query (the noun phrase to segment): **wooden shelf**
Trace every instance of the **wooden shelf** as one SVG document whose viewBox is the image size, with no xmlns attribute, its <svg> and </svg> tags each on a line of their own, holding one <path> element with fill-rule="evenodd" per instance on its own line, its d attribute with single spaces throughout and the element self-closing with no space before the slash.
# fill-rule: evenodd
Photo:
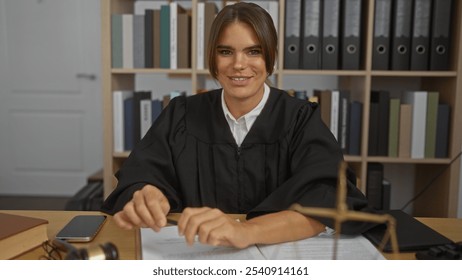
<svg viewBox="0 0 462 280">
<path fill-rule="evenodd" d="M 395 165 L 408 164 L 415 166 L 415 184 L 414 189 L 416 193 L 442 169 L 447 168 L 434 184 L 438 186 L 430 188 L 414 206 L 414 215 L 421 216 L 455 217 L 457 213 L 460 175 L 460 158 L 450 165 L 451 161 L 458 155 L 462 145 L 462 15 L 462 0 L 454 0 L 451 54 L 451 66 L 449 71 L 377 71 L 371 69 L 372 59 L 374 0 L 364 0 L 363 56 L 361 70 L 352 71 L 346 70 L 283 70 L 284 8 L 286 0 L 279 0 L 279 26 L 277 27 L 279 35 L 279 55 L 274 75 L 276 87 L 284 88 L 287 78 L 302 76 L 338 79 L 338 85 L 331 85 L 335 87 L 350 89 L 353 99 L 363 103 L 363 113 L 361 143 L 361 154 L 357 156 L 344 155 L 346 159 L 355 171 L 360 181 L 366 183 L 367 163 L 378 162 Z M 370 91 L 374 88 L 389 85 L 406 87 L 410 80 L 423 89 L 440 90 L 442 99 L 451 106 L 451 114 L 449 148 L 449 157 L 442 159 L 420 159 L 377 157 L 368 157 L 368 139 Z M 114 175 L 130 152 L 113 153 L 112 108 L 112 92 L 116 90 L 135 87 L 135 76 L 139 74 L 163 74 L 168 76 L 166 82 L 172 77 L 183 77 L 191 81 L 191 92 L 196 92 L 201 86 L 199 80 L 210 79 L 209 71 L 196 69 L 196 57 L 192 55 L 192 68 L 172 70 L 168 69 L 111 69 L 110 21 L 112 13 L 133 13 L 135 0 L 101 0 L 102 38 L 102 86 L 104 121 L 104 180 L 106 197 L 117 184 Z M 195 22 L 197 3 L 201 0 L 192 0 L 192 30 L 191 53 L 196 54 Z M 363 183 L 360 190 L 365 191 Z"/>
</svg>

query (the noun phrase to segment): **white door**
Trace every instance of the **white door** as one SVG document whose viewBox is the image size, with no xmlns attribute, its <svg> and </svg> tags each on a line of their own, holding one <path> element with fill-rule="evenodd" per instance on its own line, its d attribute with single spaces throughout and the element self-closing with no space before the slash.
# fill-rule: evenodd
<svg viewBox="0 0 462 280">
<path fill-rule="evenodd" d="M 0 0 L 0 195 L 34 195 L 71 196 L 86 183 L 86 177 L 102 168 L 102 127 L 100 67 L 100 6 L 98 0 Z"/>
</svg>

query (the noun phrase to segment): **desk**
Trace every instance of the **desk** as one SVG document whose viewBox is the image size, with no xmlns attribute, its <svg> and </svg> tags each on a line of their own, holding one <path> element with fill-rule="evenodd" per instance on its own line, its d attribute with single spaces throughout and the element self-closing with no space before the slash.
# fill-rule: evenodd
<svg viewBox="0 0 462 280">
<path fill-rule="evenodd" d="M 107 216 L 109 217 L 99 233 L 91 243 L 74 243 L 76 247 L 100 244 L 110 241 L 116 245 L 119 251 L 120 259 L 127 260 L 140 259 L 140 239 L 138 230 L 123 230 L 117 227 L 111 216 Z M 103 214 L 99 212 L 83 211 L 42 211 L 20 210 L 1 210 L 1 212 L 34 217 L 45 219 L 49 221 L 48 228 L 48 236 L 51 240 L 59 230 L 73 217 L 77 215 Z M 462 219 L 448 218 L 416 218 L 420 221 L 454 241 L 458 242 L 462 241 Z M 19 256 L 15 259 L 26 260 L 38 259 L 43 253 L 42 248 L 39 247 Z M 404 260 L 415 259 L 415 253 L 400 253 L 398 258 Z M 385 258 L 391 258 L 390 254 L 384 253 Z M 176 219 L 178 215 L 173 214 L 171 218 Z M 232 215 L 238 218 L 242 218 L 242 215 Z"/>
</svg>

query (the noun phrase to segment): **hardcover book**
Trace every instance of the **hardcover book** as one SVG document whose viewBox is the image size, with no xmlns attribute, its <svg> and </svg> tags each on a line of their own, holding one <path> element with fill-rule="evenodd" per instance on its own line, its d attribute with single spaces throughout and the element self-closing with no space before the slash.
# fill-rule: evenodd
<svg viewBox="0 0 462 280">
<path fill-rule="evenodd" d="M 47 231 L 47 226 L 48 222 L 47 220 L 23 216 L 3 213 L 0 213 L 0 259 L 11 259 L 23 253 L 41 245 L 44 241 L 48 240 Z"/>
</svg>

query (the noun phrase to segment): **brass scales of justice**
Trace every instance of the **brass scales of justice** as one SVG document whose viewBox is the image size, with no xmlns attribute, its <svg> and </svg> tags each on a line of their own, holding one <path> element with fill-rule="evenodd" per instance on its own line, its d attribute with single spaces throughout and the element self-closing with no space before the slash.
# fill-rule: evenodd
<svg viewBox="0 0 462 280">
<path fill-rule="evenodd" d="M 392 257 L 397 260 L 399 252 L 396 233 L 396 221 L 394 217 L 388 214 L 375 214 L 349 210 L 346 203 L 346 195 L 347 191 L 346 184 L 346 171 L 347 165 L 345 161 L 341 161 L 339 165 L 339 171 L 338 184 L 336 203 L 336 208 L 304 207 L 298 204 L 292 205 L 290 209 L 305 215 L 311 215 L 321 217 L 331 218 L 335 221 L 334 226 L 335 234 L 333 250 L 333 259 L 337 259 L 337 248 L 341 230 L 342 223 L 349 220 L 353 220 L 367 222 L 371 222 L 380 224 L 387 223 L 387 229 L 379 246 L 379 251 L 382 252 L 385 245 L 390 239 L 392 252 Z"/>
</svg>

